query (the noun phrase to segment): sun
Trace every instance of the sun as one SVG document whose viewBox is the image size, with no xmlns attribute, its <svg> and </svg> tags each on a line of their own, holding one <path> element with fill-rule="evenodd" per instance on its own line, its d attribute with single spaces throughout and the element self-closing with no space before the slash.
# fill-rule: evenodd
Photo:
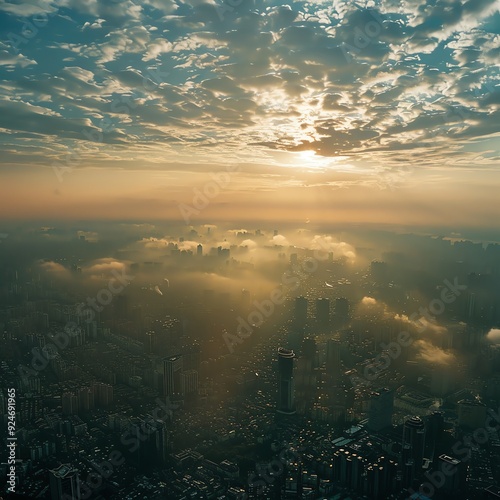
<svg viewBox="0 0 500 500">
<path fill-rule="evenodd" d="M 316 159 L 317 160 L 318 158 L 315 151 L 311 150 L 306 150 L 299 152 L 299 157 L 305 161 L 308 161 Z"/>
<path fill-rule="evenodd" d="M 303 167 L 324 167 L 325 163 L 325 158 L 317 155 L 315 151 L 311 150 L 305 150 L 295 153 L 294 157 L 295 163 L 296 163 Z"/>
</svg>

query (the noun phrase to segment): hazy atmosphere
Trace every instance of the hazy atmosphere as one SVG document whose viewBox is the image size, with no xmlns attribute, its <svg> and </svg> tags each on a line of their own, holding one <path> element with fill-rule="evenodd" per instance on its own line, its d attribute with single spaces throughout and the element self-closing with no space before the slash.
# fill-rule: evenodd
<svg viewBox="0 0 500 500">
<path fill-rule="evenodd" d="M 0 0 L 0 500 L 137 500 L 293 500 L 487 500 L 500 498 L 500 0 L 259 1 L 255 0 Z"/>
</svg>

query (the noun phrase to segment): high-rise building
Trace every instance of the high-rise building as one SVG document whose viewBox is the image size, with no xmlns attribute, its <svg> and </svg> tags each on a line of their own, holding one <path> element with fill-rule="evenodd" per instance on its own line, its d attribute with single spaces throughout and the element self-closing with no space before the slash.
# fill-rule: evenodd
<svg viewBox="0 0 500 500">
<path fill-rule="evenodd" d="M 469 429 L 477 429 L 483 427 L 487 416 L 487 408 L 483 403 L 473 400 L 462 400 L 458 402 L 458 426 Z"/>
<path fill-rule="evenodd" d="M 199 372 L 200 368 L 201 358 L 201 349 L 198 344 L 194 344 L 183 350 L 182 354 L 183 362 L 183 370 L 187 371 L 188 370 L 195 370 Z"/>
<path fill-rule="evenodd" d="M 486 488 L 483 493 L 483 500 L 491 500 L 500 499 L 500 488 L 497 486 L 491 485 Z"/>
<path fill-rule="evenodd" d="M 432 461 L 441 448 L 442 444 L 442 439 L 444 435 L 444 413 L 440 411 L 435 411 L 428 417 L 426 427 L 427 444 L 429 451 L 429 457 Z"/>
<path fill-rule="evenodd" d="M 386 388 L 383 388 L 371 394 L 370 401 L 368 421 L 368 428 L 374 431 L 379 431 L 391 427 L 394 402 L 394 395 L 392 391 Z"/>
<path fill-rule="evenodd" d="M 402 453 L 403 480 L 406 486 L 410 485 L 421 473 L 423 463 L 425 440 L 425 423 L 420 417 L 414 416 L 406 418 L 403 428 Z"/>
<path fill-rule="evenodd" d="M 324 326 L 328 326 L 330 322 L 330 300 L 327 298 L 317 298 L 316 301 L 316 320 L 319 325 Z"/>
<path fill-rule="evenodd" d="M 55 469 L 49 471 L 50 483 L 50 492 L 52 500 L 61 500 L 69 498 L 76 500 L 80 500 L 81 496 L 80 489 L 80 482 L 77 470 L 67 464 L 63 464 Z"/>
<path fill-rule="evenodd" d="M 168 441 L 168 437 L 165 424 L 162 420 L 154 419 L 149 415 L 145 418 L 137 417 L 132 419 L 130 423 L 129 430 L 130 435 L 135 439 L 137 444 L 130 450 L 132 454 L 132 460 L 142 467 L 147 467 L 153 464 L 161 463 L 165 461 L 167 455 Z"/>
<path fill-rule="evenodd" d="M 114 394 L 113 385 L 107 384 L 100 382 L 98 382 L 93 384 L 94 403 L 96 407 L 107 407 L 113 403 Z"/>
<path fill-rule="evenodd" d="M 180 379 L 181 393 L 184 395 L 195 394 L 198 390 L 198 372 L 195 370 L 188 370 L 181 373 Z"/>
<path fill-rule="evenodd" d="M 301 350 L 302 348 L 301 356 L 309 362 L 312 367 L 316 366 L 316 342 L 314 338 L 310 337 L 305 337 L 302 343 Z"/>
<path fill-rule="evenodd" d="M 465 463 L 450 456 L 443 454 L 439 456 L 437 464 L 438 470 L 443 472 L 445 481 L 441 488 L 443 492 L 447 495 L 447 498 L 459 498 L 459 494 L 463 491 L 466 485 L 466 467 Z"/>
<path fill-rule="evenodd" d="M 349 301 L 345 298 L 337 298 L 335 301 L 335 321 L 337 325 L 342 325 L 348 321 L 349 317 Z"/>
<path fill-rule="evenodd" d="M 340 380 L 341 374 L 341 356 L 340 358 L 341 345 L 339 341 L 332 339 L 327 340 L 326 359 L 326 370 L 327 376 L 329 380 L 334 382 Z"/>
<path fill-rule="evenodd" d="M 387 263 L 382 261 L 371 261 L 370 268 L 371 276 L 374 282 L 379 283 L 384 283 L 388 280 L 387 267 Z"/>
<path fill-rule="evenodd" d="M 163 364 L 164 386 L 164 395 L 169 396 L 175 395 L 181 393 L 181 375 L 183 368 L 183 359 L 181 355 L 177 355 L 164 359 Z"/>
<path fill-rule="evenodd" d="M 197 254 L 198 256 L 202 256 L 203 254 L 203 246 L 200 244 L 198 244 L 197 249 Z"/>
<path fill-rule="evenodd" d="M 307 317 L 308 301 L 305 297 L 301 296 L 300 297 L 296 297 L 295 301 L 294 316 L 296 323 L 300 326 L 304 326 L 307 321 Z"/>
<path fill-rule="evenodd" d="M 278 348 L 278 398 L 277 411 L 286 414 L 291 414 L 295 413 L 295 398 L 294 375 L 294 362 L 295 356 L 294 351 L 282 348 Z"/>
<path fill-rule="evenodd" d="M 64 392 L 61 399 L 62 409 L 62 413 L 66 416 L 71 415 L 78 414 L 79 410 L 79 401 L 77 396 L 72 392 Z"/>
</svg>

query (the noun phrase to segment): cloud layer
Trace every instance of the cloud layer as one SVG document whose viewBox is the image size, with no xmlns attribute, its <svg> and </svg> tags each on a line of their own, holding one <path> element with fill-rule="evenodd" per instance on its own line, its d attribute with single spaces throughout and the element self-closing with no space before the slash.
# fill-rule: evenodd
<svg viewBox="0 0 500 500">
<path fill-rule="evenodd" d="M 147 171 L 202 172 L 217 164 L 240 163 L 254 190 L 272 190 L 278 182 L 287 187 L 318 187 L 333 190 L 369 186 L 384 189 L 398 187 L 413 171 L 428 170 L 428 182 L 442 182 L 456 173 L 472 170 L 497 172 L 499 164 L 498 148 L 500 91 L 497 64 L 500 48 L 498 1 L 490 0 L 444 0 L 415 4 L 413 0 L 361 2 L 328 1 L 283 3 L 278 1 L 248 0 L 226 3 L 220 0 L 116 1 L 41 0 L 31 3 L 1 3 L 0 70 L 0 139 L 3 153 L 2 168 L 44 166 L 71 169 L 104 167 Z"/>
</svg>

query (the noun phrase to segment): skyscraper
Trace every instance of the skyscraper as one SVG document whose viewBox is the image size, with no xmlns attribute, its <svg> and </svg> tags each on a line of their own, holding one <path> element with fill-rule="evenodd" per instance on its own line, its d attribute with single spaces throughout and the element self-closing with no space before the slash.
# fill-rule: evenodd
<svg viewBox="0 0 500 500">
<path fill-rule="evenodd" d="M 296 322 L 298 326 L 304 326 L 307 321 L 307 314 L 308 302 L 306 298 L 302 296 L 296 297 L 295 302 L 294 317 Z"/>
<path fill-rule="evenodd" d="M 448 498 L 458 498 L 460 491 L 463 491 L 466 484 L 466 467 L 465 463 L 450 456 L 445 454 L 443 454 L 438 457 L 437 466 L 438 470 L 443 472 L 445 481 L 441 488 L 448 496 Z"/>
<path fill-rule="evenodd" d="M 337 298 L 335 301 L 335 321 L 337 325 L 343 325 L 348 321 L 349 317 L 349 301 L 345 298 Z"/>
<path fill-rule="evenodd" d="M 181 373 L 180 380 L 180 392 L 184 395 L 195 394 L 198 390 L 198 372 L 195 370 L 188 370 Z"/>
<path fill-rule="evenodd" d="M 282 348 L 278 348 L 278 396 L 277 409 L 278 413 L 291 414 L 295 413 L 295 404 L 294 369 L 294 361 L 295 355 L 293 351 Z"/>
<path fill-rule="evenodd" d="M 392 391 L 386 388 L 383 388 L 371 394 L 370 401 L 368 421 L 368 428 L 374 431 L 379 431 L 391 427 L 394 402 L 394 396 Z"/>
<path fill-rule="evenodd" d="M 327 340 L 326 361 L 326 370 L 327 376 L 330 382 L 336 382 L 340 380 L 341 372 L 341 363 L 340 350 L 341 346 L 339 341 L 332 339 Z"/>
<path fill-rule="evenodd" d="M 52 500 L 62 500 L 68 498 L 76 500 L 80 500 L 81 496 L 80 489 L 80 483 L 78 473 L 78 471 L 67 464 L 63 464 L 55 469 L 49 471 L 50 481 L 50 492 Z"/>
<path fill-rule="evenodd" d="M 328 326 L 330 322 L 330 300 L 327 298 L 317 298 L 316 301 L 316 320 L 319 325 L 324 326 Z"/>
<path fill-rule="evenodd" d="M 169 396 L 181 393 L 181 375 L 183 367 L 183 359 L 181 355 L 177 355 L 164 359 L 163 363 L 164 373 L 163 371 L 164 379 L 164 395 Z"/>
<path fill-rule="evenodd" d="M 425 441 L 425 423 L 420 417 L 414 416 L 406 418 L 403 428 L 402 454 L 403 480 L 406 486 L 410 485 L 420 474 L 423 462 Z"/>
</svg>

